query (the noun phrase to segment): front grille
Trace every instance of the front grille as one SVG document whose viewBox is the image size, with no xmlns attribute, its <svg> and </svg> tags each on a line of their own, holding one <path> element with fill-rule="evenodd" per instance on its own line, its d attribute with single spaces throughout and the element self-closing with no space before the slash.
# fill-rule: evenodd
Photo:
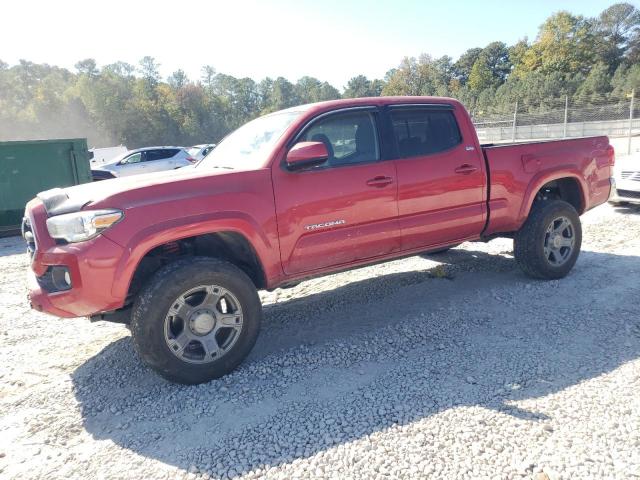
<svg viewBox="0 0 640 480">
<path fill-rule="evenodd" d="M 640 191 L 633 191 L 617 189 L 617 195 L 620 197 L 625 198 L 629 198 L 640 199 Z"/>
<path fill-rule="evenodd" d="M 31 258 L 34 256 L 36 249 L 35 235 L 34 235 L 29 218 L 25 216 L 23 219 L 21 229 L 22 235 L 25 240 L 27 244 L 27 249 L 28 253 Z"/>
<path fill-rule="evenodd" d="M 640 181 L 640 171 L 622 171 L 621 174 L 621 178 L 624 180 Z"/>
</svg>

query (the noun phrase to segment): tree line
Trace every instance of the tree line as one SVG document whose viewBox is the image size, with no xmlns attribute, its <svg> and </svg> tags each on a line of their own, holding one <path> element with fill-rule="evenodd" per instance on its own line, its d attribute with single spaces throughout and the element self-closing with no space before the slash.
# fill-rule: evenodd
<svg viewBox="0 0 640 480">
<path fill-rule="evenodd" d="M 158 61 L 145 56 L 136 66 L 120 61 L 100 68 L 92 58 L 79 61 L 73 70 L 21 60 L 13 66 L 0 61 L 0 140 L 87 136 L 91 146 L 126 145 L 130 148 L 147 145 L 187 145 L 217 141 L 233 129 L 260 115 L 296 105 L 331 99 L 386 95 L 433 95 L 454 97 L 462 101 L 475 115 L 496 114 L 512 111 L 516 100 L 521 111 L 534 112 L 552 108 L 557 99 L 567 97 L 576 102 L 622 101 L 635 88 L 640 93 L 640 10 L 628 3 L 616 3 L 592 19 L 562 10 L 550 16 L 540 27 L 537 37 L 531 42 L 526 37 L 510 47 L 499 40 L 482 47 L 470 48 L 455 60 L 448 56 L 435 58 L 427 54 L 405 58 L 381 79 L 370 79 L 362 74 L 351 78 L 342 92 L 333 86 L 316 78 L 305 76 L 293 83 L 282 77 L 264 79 L 258 82 L 217 72 L 212 66 L 203 66 L 200 79 L 189 79 L 183 70 L 178 70 L 165 79 L 160 78 Z"/>
</svg>

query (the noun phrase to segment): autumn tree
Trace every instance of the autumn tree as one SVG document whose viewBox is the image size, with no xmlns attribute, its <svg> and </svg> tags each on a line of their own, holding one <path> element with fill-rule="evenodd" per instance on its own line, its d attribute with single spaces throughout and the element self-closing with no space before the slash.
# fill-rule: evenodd
<svg viewBox="0 0 640 480">
<path fill-rule="evenodd" d="M 385 83 L 381 80 L 369 80 L 365 75 L 359 75 L 351 78 L 348 82 L 345 90 L 343 94 L 343 98 L 352 98 L 371 97 L 380 96 Z"/>
<path fill-rule="evenodd" d="M 559 72 L 569 75 L 575 75 L 579 73 L 587 74 L 596 61 L 594 22 L 581 16 L 577 16 L 565 11 L 561 11 L 548 18 L 541 27 L 536 40 L 524 54 L 521 62 L 517 67 L 521 74 L 534 71 L 539 71 L 545 74 L 550 74 L 554 72 Z"/>
<path fill-rule="evenodd" d="M 352 75 L 342 93 L 328 82 L 305 75 L 294 83 L 283 77 L 261 79 L 239 78 L 219 72 L 209 65 L 202 67 L 200 78 L 192 82 L 180 68 L 163 80 L 160 76 L 160 64 L 152 57 L 144 57 L 136 66 L 121 61 L 99 66 L 92 58 L 79 60 L 73 70 L 22 60 L 10 65 L 0 60 L 0 140 L 73 136 L 87 136 L 91 146 L 106 146 L 121 143 L 131 147 L 159 144 L 188 144 L 217 142 L 230 131 L 259 115 L 300 104 L 340 98 L 386 95 L 431 95 L 454 96 L 475 112 L 503 114 L 512 111 L 517 100 L 521 112 L 546 112 L 556 109 L 567 95 L 572 102 L 625 102 L 632 89 L 640 90 L 640 12 L 632 3 L 616 3 L 592 19 L 561 11 L 549 17 L 540 27 L 538 35 L 531 41 L 525 38 L 510 46 L 498 41 L 466 50 L 458 59 L 423 55 L 405 58 L 388 70 L 383 79 L 370 79 L 363 75 Z"/>
<path fill-rule="evenodd" d="M 465 51 L 453 65 L 453 75 L 462 85 L 466 85 L 474 65 L 478 59 L 483 50 L 482 48 L 472 48 Z"/>
<path fill-rule="evenodd" d="M 613 73 L 623 61 L 626 53 L 630 48 L 635 48 L 638 37 L 640 34 L 640 11 L 636 7 L 629 3 L 617 3 L 606 9 L 599 16 L 595 24 L 598 39 L 597 43 L 598 55 L 600 56 L 601 62 L 607 65 L 609 73 Z"/>
</svg>

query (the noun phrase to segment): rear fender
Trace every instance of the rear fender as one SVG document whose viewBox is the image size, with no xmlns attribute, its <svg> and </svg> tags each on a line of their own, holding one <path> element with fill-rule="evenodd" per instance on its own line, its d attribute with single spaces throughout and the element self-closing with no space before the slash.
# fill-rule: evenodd
<svg viewBox="0 0 640 480">
<path fill-rule="evenodd" d="M 562 172 L 558 172 L 556 167 L 552 172 L 548 171 L 538 172 L 531 180 L 525 193 L 524 198 L 518 217 L 518 228 L 525 222 L 531 210 L 537 194 L 544 185 L 552 181 L 568 178 L 575 179 L 580 187 L 580 193 L 582 201 L 582 205 L 586 207 L 588 204 L 586 192 L 588 187 L 586 182 L 582 176 L 580 171 L 567 165 Z"/>
</svg>

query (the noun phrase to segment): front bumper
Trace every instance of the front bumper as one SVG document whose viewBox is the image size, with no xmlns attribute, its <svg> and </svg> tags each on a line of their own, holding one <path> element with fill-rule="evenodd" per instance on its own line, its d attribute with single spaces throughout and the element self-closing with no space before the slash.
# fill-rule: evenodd
<svg viewBox="0 0 640 480">
<path fill-rule="evenodd" d="M 93 169 L 91 171 L 93 181 L 98 181 L 110 179 L 117 178 L 117 175 L 110 171 L 105 170 Z"/>
<path fill-rule="evenodd" d="M 29 220 L 35 241 L 31 253 L 31 267 L 28 274 L 29 301 L 33 309 L 66 318 L 87 316 L 101 312 L 115 310 L 123 306 L 125 299 L 113 297 L 112 287 L 117 277 L 116 271 L 125 249 L 103 236 L 99 236 L 89 241 L 63 245 L 58 245 L 48 234 L 46 227 L 46 213 L 41 203 L 37 203 L 28 208 Z M 72 288 L 61 291 L 47 291 L 45 284 L 42 280 L 51 266 L 66 266 L 69 272 Z"/>
<path fill-rule="evenodd" d="M 620 203 L 629 203 L 640 204 L 640 182 L 634 181 L 635 182 L 625 181 L 617 183 L 612 177 L 611 182 L 611 189 L 608 201 L 613 204 Z"/>
</svg>

